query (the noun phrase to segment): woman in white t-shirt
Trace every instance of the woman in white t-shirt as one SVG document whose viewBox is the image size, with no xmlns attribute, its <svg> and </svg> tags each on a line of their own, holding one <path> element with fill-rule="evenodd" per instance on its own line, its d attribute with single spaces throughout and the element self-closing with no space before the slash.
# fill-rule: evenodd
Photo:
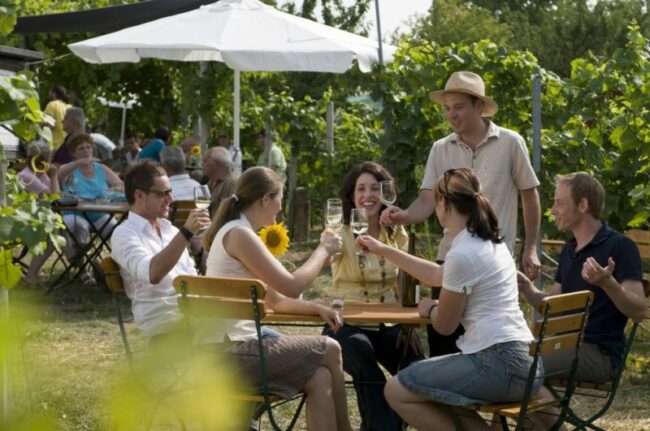
<svg viewBox="0 0 650 431">
<path fill-rule="evenodd" d="M 359 237 L 357 241 L 360 246 L 389 260 L 425 283 L 443 286 L 439 300 L 424 298 L 417 309 L 422 317 L 429 317 L 434 328 L 442 334 L 451 334 L 461 322 L 466 331 L 457 343 L 461 353 L 431 358 L 412 364 L 386 383 L 385 394 L 390 405 L 408 423 L 418 429 L 437 430 L 455 430 L 454 425 L 448 413 L 448 406 L 459 407 L 496 402 L 515 402 L 522 399 L 532 359 L 529 354 L 529 344 L 533 338 L 518 303 L 517 271 L 514 260 L 499 234 L 497 218 L 486 197 L 481 194 L 478 180 L 470 169 L 451 169 L 441 177 L 434 188 L 437 218 L 453 239 L 444 267 L 385 245 L 367 236 Z M 465 430 L 488 430 L 488 424 L 475 412 L 466 410 L 458 415 Z M 535 391 L 542 385 L 543 370 L 540 365 Z"/>
<path fill-rule="evenodd" d="M 255 167 L 244 172 L 237 181 L 234 194 L 222 200 L 212 222 L 204 237 L 204 247 L 209 253 L 206 263 L 206 276 L 257 278 L 267 283 L 266 305 L 275 311 L 293 314 L 319 315 L 336 331 L 343 325 L 337 312 L 321 304 L 296 299 L 314 280 L 325 263 L 329 262 L 332 255 L 340 251 L 340 239 L 327 229 L 321 236 L 321 243 L 303 265 L 291 273 L 273 256 L 256 233 L 262 227 L 274 224 L 276 215 L 282 208 L 284 181 L 269 168 Z M 289 399 L 301 390 L 306 394 L 306 408 L 307 426 L 308 430 L 339 431 L 352 431 L 348 416 L 340 345 L 334 340 L 325 336 L 282 336 L 266 333 L 262 337 L 271 393 Z M 249 354 L 257 351 L 257 337 L 253 321 L 222 319 L 197 336 L 203 341 L 228 342 L 230 351 L 237 356 L 237 365 L 253 387 L 259 387 L 261 383 L 259 360 Z"/>
</svg>

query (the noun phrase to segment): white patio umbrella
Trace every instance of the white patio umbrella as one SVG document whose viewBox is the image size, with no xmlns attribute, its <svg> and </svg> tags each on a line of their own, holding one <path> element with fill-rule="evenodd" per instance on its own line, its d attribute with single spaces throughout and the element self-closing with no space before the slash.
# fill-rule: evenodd
<svg viewBox="0 0 650 431">
<path fill-rule="evenodd" d="M 369 72 L 373 63 L 378 62 L 378 42 L 373 40 L 279 11 L 256 0 L 222 0 L 192 11 L 168 17 L 69 45 L 72 52 L 86 61 L 92 63 L 137 62 L 144 58 L 152 58 L 181 61 L 220 61 L 235 70 L 234 91 L 234 115 L 233 134 L 235 146 L 239 146 L 239 123 L 240 71 L 304 71 L 342 73 L 351 67 L 355 58 L 362 72 Z M 396 48 L 389 45 L 383 45 L 385 61 L 391 61 Z"/>
</svg>

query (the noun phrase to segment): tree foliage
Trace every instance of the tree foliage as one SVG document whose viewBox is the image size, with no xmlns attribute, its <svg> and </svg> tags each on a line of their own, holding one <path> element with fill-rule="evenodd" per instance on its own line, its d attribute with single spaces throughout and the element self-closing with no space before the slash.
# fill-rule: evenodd
<svg viewBox="0 0 650 431">
<path fill-rule="evenodd" d="M 530 51 L 538 58 L 540 66 L 568 77 L 573 59 L 586 56 L 591 52 L 596 55 L 609 56 L 626 44 L 627 25 L 635 21 L 639 22 L 646 36 L 650 35 L 649 20 L 645 0 L 535 0 L 504 0 L 435 0 L 428 15 L 419 19 L 413 29 L 415 38 L 434 41 L 441 45 L 473 43 L 481 39 L 489 39 L 503 47 Z"/>
<path fill-rule="evenodd" d="M 482 41 L 467 45 L 440 46 L 434 43 L 402 44 L 395 60 L 372 83 L 374 96 L 381 99 L 384 106 L 382 117 L 385 124 L 389 125 L 382 141 L 384 162 L 398 178 L 405 193 L 400 203 L 407 206 L 417 195 L 422 168 L 426 162 L 431 143 L 451 132 L 440 108 L 428 100 L 428 92 L 443 88 L 447 78 L 456 70 L 472 70 L 484 78 L 488 94 L 496 98 L 500 108 L 494 120 L 499 125 L 516 130 L 525 137 L 530 146 L 532 131 L 532 77 L 539 73 L 544 84 L 542 96 L 543 129 L 542 140 L 542 169 L 540 175 L 543 208 L 551 208 L 555 174 L 584 170 L 594 173 L 608 190 L 607 207 L 609 220 L 615 228 L 624 229 L 628 226 L 648 226 L 650 203 L 649 169 L 650 135 L 648 131 L 650 66 L 648 59 L 648 42 L 641 34 L 638 27 L 629 27 L 627 46 L 616 51 L 611 60 L 593 56 L 573 61 L 571 77 L 563 80 L 555 74 L 540 68 L 535 57 L 529 52 L 505 49 L 489 41 Z M 556 228 L 545 218 L 543 232 L 553 234 Z"/>
<path fill-rule="evenodd" d="M 47 239 L 57 246 L 62 245 L 63 240 L 58 231 L 63 227 L 60 216 L 50 209 L 51 199 L 38 199 L 35 195 L 26 192 L 22 182 L 10 171 L 0 184 L 4 184 L 5 190 L 0 191 L 11 204 L 0 206 L 0 287 L 12 288 L 19 280 L 21 272 L 11 261 L 13 248 L 22 245 L 28 246 L 33 254 L 40 254 L 44 251 Z M 28 141 L 39 138 L 51 140 L 51 130 L 42 126 L 46 119 L 39 106 L 38 95 L 31 77 L 26 73 L 8 77 L 0 77 L 0 126 L 8 129 L 23 141 Z M 4 147 L 0 145 L 0 164 L 6 164 Z"/>
</svg>

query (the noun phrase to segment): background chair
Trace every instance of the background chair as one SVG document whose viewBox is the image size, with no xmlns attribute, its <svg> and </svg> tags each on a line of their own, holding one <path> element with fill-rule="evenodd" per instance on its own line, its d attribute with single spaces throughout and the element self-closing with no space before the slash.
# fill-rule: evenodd
<svg viewBox="0 0 650 431">
<path fill-rule="evenodd" d="M 192 200 L 176 200 L 171 203 L 169 214 L 169 219 L 175 227 L 179 227 L 183 226 L 187 219 L 189 215 L 190 211 L 196 208 L 196 203 Z"/>
<path fill-rule="evenodd" d="M 271 425 L 275 431 L 283 430 L 276 420 L 273 414 L 273 408 L 287 402 L 269 393 L 268 376 L 261 332 L 262 320 L 266 314 L 265 304 L 263 300 L 266 293 L 265 285 L 260 280 L 219 277 L 189 276 L 182 276 L 175 277 L 174 286 L 181 295 L 179 299 L 179 306 L 182 312 L 189 317 L 196 318 L 214 318 L 254 320 L 257 334 L 258 359 L 262 378 L 262 388 L 261 393 L 251 394 L 233 394 L 234 398 L 244 401 L 260 403 L 263 411 L 267 413 Z M 292 430 L 305 402 L 305 396 L 301 394 L 295 411 L 286 430 Z"/>
<path fill-rule="evenodd" d="M 570 401 L 574 391 L 574 378 L 578 363 L 577 352 L 582 341 L 586 324 L 589 308 L 593 300 L 593 293 L 588 291 L 582 291 L 573 293 L 550 296 L 545 297 L 538 308 L 542 318 L 534 323 L 533 333 L 536 339 L 530 344 L 530 353 L 533 359 L 529 373 L 524 396 L 520 403 L 477 405 L 470 407 L 480 412 L 490 413 L 499 418 L 503 430 L 508 430 L 508 419 L 516 421 L 516 431 L 524 429 L 527 425 L 527 416 L 533 413 L 540 412 L 555 406 L 559 407 L 560 411 L 552 430 L 559 429 L 568 414 Z M 550 400 L 535 396 L 532 391 L 538 363 L 544 356 L 564 352 L 572 352 L 574 359 L 567 362 L 567 368 L 556 373 L 569 373 L 562 393 L 555 393 L 554 398 Z"/>
</svg>

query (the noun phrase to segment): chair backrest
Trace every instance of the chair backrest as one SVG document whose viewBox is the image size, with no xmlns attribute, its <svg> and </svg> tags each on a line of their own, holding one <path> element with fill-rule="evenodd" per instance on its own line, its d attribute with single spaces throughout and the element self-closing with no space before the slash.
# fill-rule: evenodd
<svg viewBox="0 0 650 431">
<path fill-rule="evenodd" d="M 266 313 L 263 299 L 266 292 L 265 284 L 261 280 L 239 278 L 180 275 L 174 279 L 174 287 L 181 296 L 179 303 L 180 310 L 187 315 L 197 317 L 214 317 L 235 319 L 258 320 L 263 318 Z"/>
<path fill-rule="evenodd" d="M 594 297 L 593 293 L 587 290 L 571 293 L 548 296 L 544 298 L 538 308 L 542 318 L 536 321 L 533 328 L 535 339 L 530 347 L 530 352 L 533 357 L 537 354 L 542 356 L 569 351 L 577 351 L 583 336 L 589 309 Z"/>
<path fill-rule="evenodd" d="M 639 249 L 641 257 L 645 259 L 650 259 L 650 231 L 646 230 L 637 229 L 633 229 L 625 232 L 626 235 L 636 243 Z"/>
<path fill-rule="evenodd" d="M 102 259 L 100 263 L 100 266 L 104 274 L 104 278 L 106 285 L 113 294 L 121 294 L 125 293 L 123 280 L 120 273 L 119 266 L 113 258 L 109 256 Z"/>
<path fill-rule="evenodd" d="M 169 214 L 169 219 L 175 227 L 179 227 L 183 226 L 187 219 L 191 210 L 195 209 L 196 205 L 194 201 L 190 200 L 176 200 L 171 203 Z"/>
<path fill-rule="evenodd" d="M 530 346 L 530 353 L 533 358 L 526 386 L 525 393 L 520 405 L 515 411 L 518 418 L 518 430 L 523 426 L 527 414 L 530 409 L 536 410 L 546 405 L 559 404 L 561 408 L 558 424 L 566 416 L 575 387 L 574 378 L 578 364 L 577 353 L 583 338 L 590 306 L 593 302 L 594 294 L 589 291 L 580 291 L 572 293 L 548 296 L 543 299 L 537 310 L 541 315 L 541 319 L 536 320 L 533 329 L 534 339 Z M 532 392 L 539 360 L 547 355 L 554 354 L 561 352 L 573 352 L 573 361 L 566 361 L 569 374 L 563 394 L 558 400 L 540 402 L 535 406 L 531 405 Z"/>
</svg>

